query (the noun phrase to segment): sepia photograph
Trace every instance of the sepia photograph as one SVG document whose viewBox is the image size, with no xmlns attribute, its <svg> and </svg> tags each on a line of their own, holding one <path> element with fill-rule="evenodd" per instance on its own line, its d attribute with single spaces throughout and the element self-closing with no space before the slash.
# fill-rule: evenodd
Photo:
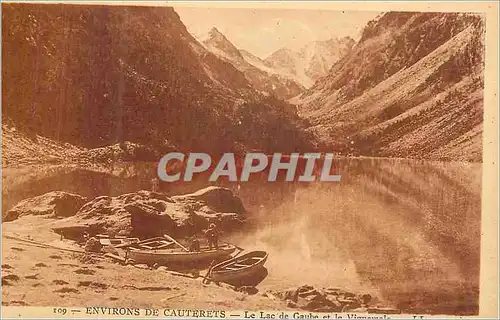
<svg viewBox="0 0 500 320">
<path fill-rule="evenodd" d="M 485 177 L 499 178 L 485 171 L 485 146 L 494 147 L 485 137 L 486 116 L 486 67 L 487 15 L 479 11 L 448 10 L 421 11 L 347 6 L 343 9 L 222 5 L 201 4 L 29 3 L 3 2 L 2 8 L 2 307 L 51 307 L 52 317 L 155 316 L 165 318 L 394 318 L 403 314 L 434 316 L 480 316 L 480 309 L 492 307 L 479 303 L 485 267 L 484 256 L 484 200 Z"/>
</svg>

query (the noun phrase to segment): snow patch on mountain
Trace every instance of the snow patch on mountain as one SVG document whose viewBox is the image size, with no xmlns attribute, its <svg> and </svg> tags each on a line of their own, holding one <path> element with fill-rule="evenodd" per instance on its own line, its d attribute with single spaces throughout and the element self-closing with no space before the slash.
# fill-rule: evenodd
<svg viewBox="0 0 500 320">
<path fill-rule="evenodd" d="M 295 77 L 278 71 L 266 65 L 264 61 L 253 55 L 250 52 L 238 49 L 216 28 L 212 28 L 208 34 L 200 39 L 201 42 L 206 49 L 220 58 L 232 64 L 235 68 L 244 73 L 246 78 L 252 85 L 256 89 L 263 94 L 268 95 L 272 94 L 278 97 L 286 100 L 299 94 L 305 89 Z"/>
<path fill-rule="evenodd" d="M 324 41 L 314 41 L 307 44 L 298 51 L 294 51 L 288 48 L 281 48 L 263 60 L 265 65 L 275 70 L 279 73 L 287 76 L 292 77 L 303 85 L 308 88 L 312 86 L 316 80 L 328 74 L 329 71 L 333 64 L 350 52 L 355 43 L 353 39 L 349 37 L 339 39 L 331 39 Z"/>
</svg>

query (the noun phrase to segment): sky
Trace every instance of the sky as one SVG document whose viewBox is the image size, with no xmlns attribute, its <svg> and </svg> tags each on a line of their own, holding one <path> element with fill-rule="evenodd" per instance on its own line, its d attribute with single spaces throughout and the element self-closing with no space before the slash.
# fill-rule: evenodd
<svg viewBox="0 0 500 320">
<path fill-rule="evenodd" d="M 317 40 L 325 40 L 336 37 L 352 36 L 355 40 L 359 39 L 360 32 L 366 23 L 376 17 L 381 12 L 363 12 L 349 11 L 280 9 L 222 8 L 212 8 L 174 7 L 190 33 L 199 38 L 203 38 L 214 26 L 229 39 L 238 49 L 244 49 L 261 58 L 265 58 L 280 48 L 285 47 L 294 50 L 298 50 L 309 42 Z"/>
</svg>

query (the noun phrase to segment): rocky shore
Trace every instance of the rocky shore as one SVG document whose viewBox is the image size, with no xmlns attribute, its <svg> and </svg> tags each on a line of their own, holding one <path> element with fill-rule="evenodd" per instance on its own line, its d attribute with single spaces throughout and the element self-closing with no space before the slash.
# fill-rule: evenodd
<svg viewBox="0 0 500 320">
<path fill-rule="evenodd" d="M 292 288 L 280 291 L 269 291 L 263 294 L 271 299 L 284 301 L 288 307 L 307 311 L 318 312 L 345 312 L 349 311 L 362 312 L 391 314 L 392 313 L 400 313 L 400 310 L 384 307 L 382 302 L 368 294 L 357 294 L 338 288 L 318 288 L 308 285 L 304 285 L 297 288 Z"/>
<path fill-rule="evenodd" d="M 144 238 L 160 236 L 166 233 L 178 237 L 184 237 L 207 228 L 210 220 L 218 220 L 221 230 L 231 230 L 241 225 L 246 211 L 240 199 L 234 196 L 229 189 L 217 187 L 208 187 L 194 193 L 170 197 L 163 194 L 144 190 L 114 197 L 104 196 L 97 197 L 90 201 L 82 196 L 61 191 L 50 192 L 36 197 L 23 200 L 4 214 L 3 221 L 8 222 L 29 215 L 42 216 L 46 218 L 60 218 L 51 222 L 51 229 L 66 238 L 73 239 L 79 239 L 83 233 L 129 236 Z M 193 213 L 196 220 L 193 225 L 188 223 L 189 216 Z"/>
<path fill-rule="evenodd" d="M 106 292 L 114 288 L 114 296 L 122 296 L 123 282 L 111 275 L 118 272 L 126 278 L 138 272 L 144 273 L 136 279 L 145 283 L 144 276 L 159 278 L 155 286 L 142 283 L 127 283 L 132 290 L 165 291 L 179 290 L 179 286 L 159 286 L 158 282 L 179 283 L 188 283 L 185 295 L 194 299 L 193 295 L 208 288 L 216 295 L 226 296 L 230 291 L 242 301 L 251 296 L 252 302 L 239 308 L 247 309 L 258 301 L 259 308 L 290 309 L 318 312 L 376 312 L 380 310 L 390 313 L 392 309 L 379 309 L 382 302 L 368 294 L 358 294 L 335 288 L 316 288 L 306 285 L 291 289 L 259 291 L 258 287 L 238 286 L 221 283 L 202 284 L 203 290 L 199 287 L 206 270 L 187 270 L 181 273 L 164 266 L 135 264 L 125 259 L 116 259 L 121 255 L 109 256 L 110 252 L 118 253 L 113 248 L 105 247 L 99 253 L 89 252 L 81 241 L 82 233 L 115 235 L 143 239 L 168 234 L 180 240 L 206 228 L 210 222 L 217 221 L 222 231 L 229 233 L 243 226 L 247 212 L 241 200 L 228 189 L 217 187 L 207 187 L 191 194 L 172 196 L 143 190 L 114 197 L 102 196 L 90 200 L 80 195 L 61 191 L 55 191 L 21 201 L 3 215 L 4 241 L 8 243 L 4 250 L 4 260 L 2 268 L 2 282 L 4 286 L 4 305 L 36 305 L 44 302 L 38 298 L 28 302 L 24 299 L 14 300 L 10 297 L 27 288 L 21 284 L 28 279 L 40 281 L 32 285 L 58 288 L 52 293 L 71 300 L 86 290 L 94 292 Z M 50 278 L 58 275 L 50 272 L 42 277 L 42 269 L 46 270 L 54 262 L 58 262 L 56 270 L 68 274 L 68 268 L 73 268 L 79 281 L 76 287 L 72 287 L 73 277 L 69 276 L 65 279 L 54 279 L 45 284 L 41 278 Z M 135 301 L 142 306 L 164 306 L 162 298 L 160 305 L 153 297 L 147 301 Z M 35 256 L 39 262 L 28 268 L 32 263 L 21 262 Z M 113 301 L 123 302 L 123 298 L 116 297 L 109 304 L 114 305 Z M 195 224 L 189 222 L 190 218 L 195 217 Z M 32 273 L 23 277 L 20 273 Z"/>
</svg>

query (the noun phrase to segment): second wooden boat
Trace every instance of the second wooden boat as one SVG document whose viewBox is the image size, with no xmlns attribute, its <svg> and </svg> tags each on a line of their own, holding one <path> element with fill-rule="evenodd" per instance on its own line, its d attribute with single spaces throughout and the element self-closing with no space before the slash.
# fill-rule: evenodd
<svg viewBox="0 0 500 320">
<path fill-rule="evenodd" d="M 217 282 L 228 282 L 245 278 L 250 277 L 259 271 L 264 265 L 268 257 L 268 253 L 264 251 L 253 251 L 246 254 L 227 260 L 216 265 L 210 270 L 210 280 Z"/>
</svg>

